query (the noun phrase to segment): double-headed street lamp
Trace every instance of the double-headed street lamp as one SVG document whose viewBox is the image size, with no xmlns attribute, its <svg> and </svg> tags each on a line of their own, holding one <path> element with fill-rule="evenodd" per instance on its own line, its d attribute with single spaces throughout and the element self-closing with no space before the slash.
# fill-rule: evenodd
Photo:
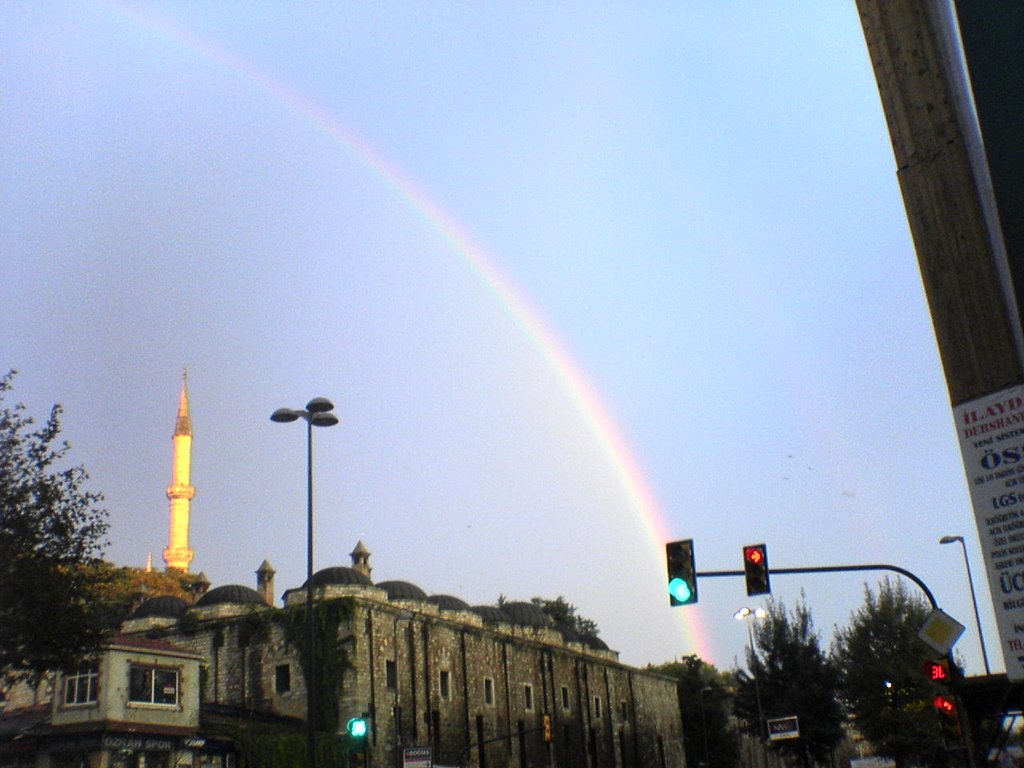
<svg viewBox="0 0 1024 768">
<path fill-rule="evenodd" d="M 958 535 L 956 536 L 948 535 L 942 537 L 939 541 L 940 544 L 947 544 L 957 542 L 961 544 L 970 590 L 973 608 L 975 616 L 977 629 L 979 634 L 979 643 L 981 648 L 986 675 L 990 674 L 989 661 L 987 655 L 975 590 L 965 541 L 963 536 Z"/>
<path fill-rule="evenodd" d="M 313 527 L 313 469 L 312 428 L 334 426 L 340 421 L 333 412 L 334 404 L 325 397 L 318 397 L 309 401 L 304 410 L 281 408 L 274 411 L 270 417 L 272 421 L 280 423 L 292 422 L 301 418 L 307 422 L 307 558 L 306 603 L 308 622 L 308 635 L 309 661 L 306 673 L 307 695 L 307 768 L 315 768 L 316 753 L 315 644 L 315 619 L 313 609 L 313 544 L 314 540 Z"/>
</svg>

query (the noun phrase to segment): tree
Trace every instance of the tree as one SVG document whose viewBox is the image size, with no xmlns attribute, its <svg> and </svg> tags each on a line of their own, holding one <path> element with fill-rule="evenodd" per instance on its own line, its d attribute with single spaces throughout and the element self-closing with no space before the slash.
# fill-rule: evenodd
<svg viewBox="0 0 1024 768">
<path fill-rule="evenodd" d="M 735 707 L 737 715 L 747 723 L 747 730 L 764 739 L 762 716 L 766 719 L 797 716 L 800 738 L 774 741 L 770 748 L 795 759 L 808 768 L 816 762 L 828 763 L 832 752 L 842 739 L 844 715 L 840 699 L 840 674 L 830 656 L 821 649 L 819 636 L 814 628 L 810 612 L 802 598 L 792 613 L 788 613 L 782 601 L 769 600 L 767 616 L 759 621 L 750 616 L 754 646 L 747 649 L 748 670 L 736 670 L 737 692 Z"/>
<path fill-rule="evenodd" d="M 83 467 L 60 468 L 68 452 L 69 444 L 59 439 L 61 408 L 54 405 L 45 424 L 36 428 L 23 403 L 8 407 L 4 402 L 17 372 L 11 370 L 0 379 L 0 669 L 6 678 L 33 678 L 49 670 L 66 669 L 97 650 L 106 630 L 100 600 L 101 580 L 90 574 L 88 566 L 96 564 L 105 545 L 106 511 L 97 507 L 103 495 L 84 489 L 88 476 Z"/>
<path fill-rule="evenodd" d="M 679 661 L 646 667 L 652 671 L 676 678 L 680 710 L 683 723 L 684 747 L 687 765 L 696 768 L 735 768 L 739 763 L 739 743 L 738 736 L 732 723 L 730 677 L 720 672 L 712 665 L 691 654 Z"/>
<path fill-rule="evenodd" d="M 579 636 L 596 638 L 600 632 L 597 623 L 591 619 L 580 616 L 577 611 L 577 607 L 569 602 L 561 595 L 553 600 L 539 597 L 533 597 L 530 602 L 539 608 L 550 618 L 556 627 L 573 631 Z M 501 608 L 510 602 L 504 594 L 500 594 L 496 602 L 497 607 Z"/>
<path fill-rule="evenodd" d="M 541 608 L 554 622 L 556 626 L 570 628 L 582 636 L 591 637 L 596 637 L 599 632 L 597 623 L 591 619 L 580 616 L 575 605 L 568 603 L 562 595 L 553 600 L 537 597 L 532 598 L 531 602 Z"/>
<path fill-rule="evenodd" d="M 914 764 L 939 765 L 945 764 L 945 754 L 938 716 L 931 703 L 937 691 L 935 685 L 926 678 L 922 670 L 923 664 L 935 655 L 917 636 L 930 610 L 924 599 L 908 593 L 903 581 L 886 579 L 880 583 L 877 594 L 866 584 L 864 604 L 852 615 L 850 624 L 837 632 L 832 654 L 841 670 L 843 695 L 858 730 L 880 755 L 891 757 L 898 767 Z"/>
</svg>

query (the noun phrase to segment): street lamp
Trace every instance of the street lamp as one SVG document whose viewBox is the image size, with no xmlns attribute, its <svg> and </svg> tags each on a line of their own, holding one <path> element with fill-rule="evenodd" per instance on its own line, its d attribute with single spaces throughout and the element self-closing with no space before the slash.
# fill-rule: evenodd
<svg viewBox="0 0 1024 768">
<path fill-rule="evenodd" d="M 948 535 L 942 537 L 939 541 L 940 544 L 947 544 L 957 542 L 961 544 L 970 590 L 973 608 L 975 616 L 977 629 L 979 634 L 979 643 L 981 648 L 986 675 L 990 674 L 990 668 L 986 650 L 974 585 L 964 537 L 959 535 L 955 536 Z"/>
<path fill-rule="evenodd" d="M 704 754 L 703 767 L 708 768 L 709 764 L 708 736 L 705 707 L 705 696 L 713 691 L 712 686 L 703 686 L 700 691 L 700 703 L 702 724 L 703 740 L 703 750 Z"/>
<path fill-rule="evenodd" d="M 312 427 L 332 427 L 340 421 L 333 412 L 334 404 L 325 397 L 318 397 L 309 401 L 304 410 L 280 408 L 271 413 L 270 420 L 279 423 L 287 423 L 302 419 L 307 422 L 307 558 L 306 603 L 308 622 L 309 663 L 306 676 L 307 692 L 307 768 L 315 768 L 316 749 L 315 650 L 315 619 L 313 611 L 313 473 Z"/>
<path fill-rule="evenodd" d="M 764 765 L 768 767 L 768 748 L 764 730 L 766 726 L 759 684 L 759 676 L 755 667 L 751 669 L 755 687 L 755 692 L 759 721 L 758 732 L 762 742 Z M 734 620 L 743 621 L 749 618 L 762 619 L 768 617 L 768 611 L 762 607 L 754 609 L 747 607 L 742 607 L 734 613 Z M 751 623 L 746 623 L 751 651 L 756 660 L 756 650 Z"/>
</svg>

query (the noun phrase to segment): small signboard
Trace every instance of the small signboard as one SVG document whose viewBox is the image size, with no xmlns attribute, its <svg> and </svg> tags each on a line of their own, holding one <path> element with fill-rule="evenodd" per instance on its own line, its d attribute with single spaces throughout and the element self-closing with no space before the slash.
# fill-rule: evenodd
<svg viewBox="0 0 1024 768">
<path fill-rule="evenodd" d="M 934 609 L 929 615 L 918 634 L 919 638 L 939 654 L 947 655 L 964 631 L 965 627 L 940 609 Z"/>
<path fill-rule="evenodd" d="M 403 760 L 402 764 L 403 768 L 432 768 L 432 747 L 407 747 L 403 749 Z"/>
<path fill-rule="evenodd" d="M 781 740 L 799 738 L 798 716 L 789 716 L 784 718 L 767 719 L 769 741 L 777 741 Z"/>
</svg>

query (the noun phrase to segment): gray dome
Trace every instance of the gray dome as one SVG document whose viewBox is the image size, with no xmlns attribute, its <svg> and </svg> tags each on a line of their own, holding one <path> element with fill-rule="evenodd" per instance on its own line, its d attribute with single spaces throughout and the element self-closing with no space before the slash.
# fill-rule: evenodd
<svg viewBox="0 0 1024 768">
<path fill-rule="evenodd" d="M 166 595 L 149 598 L 142 602 L 132 614 L 132 618 L 146 618 L 150 617 L 171 618 L 177 619 L 183 616 L 190 603 L 179 597 Z"/>
<path fill-rule="evenodd" d="M 251 588 L 240 585 L 226 585 L 212 589 L 201 597 L 196 603 L 198 607 L 222 604 L 259 605 L 267 605 L 256 591 Z"/>
<path fill-rule="evenodd" d="M 492 605 L 480 605 L 476 606 L 472 606 L 471 610 L 480 615 L 484 622 L 491 623 L 508 623 L 511 621 L 508 615 L 506 615 L 502 609 Z"/>
<path fill-rule="evenodd" d="M 439 594 L 437 595 L 432 595 L 426 599 L 444 610 L 469 610 L 470 606 L 464 601 L 459 598 L 449 595 Z"/>
<path fill-rule="evenodd" d="M 322 569 L 313 574 L 313 587 L 329 585 L 345 585 L 372 586 L 372 581 L 364 574 L 349 567 L 337 566 Z M 302 588 L 307 587 L 304 582 Z"/>
<path fill-rule="evenodd" d="M 528 627 L 540 628 L 552 626 L 552 620 L 542 609 L 532 603 L 522 602 L 505 603 L 501 608 L 507 614 L 512 623 Z"/>
<path fill-rule="evenodd" d="M 592 649 L 606 651 L 610 649 L 605 642 L 595 635 L 582 635 L 581 640 L 585 645 Z"/>
<path fill-rule="evenodd" d="M 418 600 L 423 601 L 427 600 L 427 595 L 421 588 L 409 582 L 397 580 L 378 582 L 377 587 L 383 589 L 387 592 L 389 600 Z"/>
<path fill-rule="evenodd" d="M 585 642 L 584 636 L 583 636 L 576 630 L 572 627 L 564 624 L 560 624 L 555 627 L 563 636 L 566 642 Z"/>
</svg>

